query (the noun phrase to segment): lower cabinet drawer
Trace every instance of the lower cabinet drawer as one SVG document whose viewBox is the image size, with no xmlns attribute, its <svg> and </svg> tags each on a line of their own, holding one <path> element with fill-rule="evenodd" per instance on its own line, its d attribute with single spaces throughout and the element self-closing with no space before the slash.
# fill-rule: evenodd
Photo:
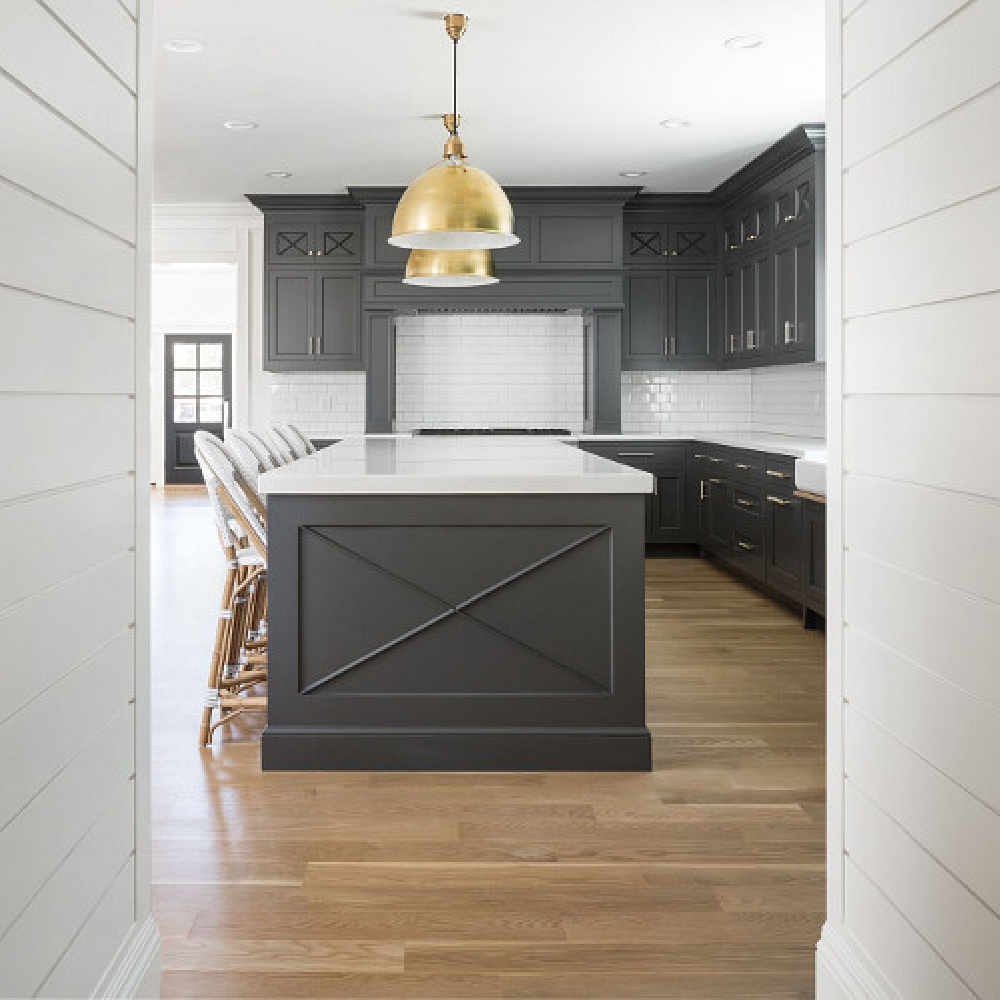
<svg viewBox="0 0 1000 1000">
<path fill-rule="evenodd" d="M 750 490 L 738 485 L 733 485 L 733 508 L 735 513 L 754 518 L 762 518 L 764 513 L 764 495 L 755 490 Z"/>
<path fill-rule="evenodd" d="M 687 449 L 685 444 L 635 441 L 589 443 L 581 441 L 578 447 L 588 452 L 630 466 L 648 471 L 658 466 L 682 466 L 686 465 Z"/>
<path fill-rule="evenodd" d="M 730 558 L 735 567 L 759 580 L 763 580 L 765 575 L 765 542 L 763 526 L 746 521 L 742 518 L 737 518 L 733 527 L 733 545 Z"/>
</svg>

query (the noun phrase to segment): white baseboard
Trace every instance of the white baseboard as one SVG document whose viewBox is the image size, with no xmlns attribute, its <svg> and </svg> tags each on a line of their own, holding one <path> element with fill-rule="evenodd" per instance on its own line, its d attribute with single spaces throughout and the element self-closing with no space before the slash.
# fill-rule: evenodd
<svg viewBox="0 0 1000 1000">
<path fill-rule="evenodd" d="M 154 1000 L 160 996 L 160 936 L 152 915 L 148 915 L 144 921 L 135 924 L 102 978 L 92 996 L 100 998 L 143 998 L 147 1000 Z"/>
<path fill-rule="evenodd" d="M 824 926 L 816 955 L 816 1000 L 904 1000 L 843 926 L 833 925 L 828 922 Z"/>
</svg>

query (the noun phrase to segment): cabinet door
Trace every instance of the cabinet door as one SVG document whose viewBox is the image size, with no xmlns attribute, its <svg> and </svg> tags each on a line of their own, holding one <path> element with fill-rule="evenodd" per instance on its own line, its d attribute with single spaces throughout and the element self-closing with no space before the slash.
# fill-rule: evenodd
<svg viewBox="0 0 1000 1000">
<path fill-rule="evenodd" d="M 342 264 L 360 267 L 363 263 L 362 250 L 362 225 L 360 220 L 346 220 L 332 213 L 316 217 L 313 232 L 313 241 L 314 259 L 319 263 L 330 265 Z"/>
<path fill-rule="evenodd" d="M 682 362 L 707 362 L 713 357 L 714 347 L 712 334 L 714 286 L 715 280 L 714 270 L 680 271 L 670 273 L 668 299 L 669 304 L 668 343 L 670 360 Z"/>
<path fill-rule="evenodd" d="M 668 282 L 665 274 L 654 272 L 632 272 L 628 278 L 628 307 L 625 343 L 625 358 L 634 361 L 663 361 L 667 350 L 667 296 Z"/>
<path fill-rule="evenodd" d="M 802 600 L 803 569 L 802 548 L 802 505 L 800 499 L 781 493 L 771 493 L 767 495 L 766 554 L 766 582 L 777 590 L 798 601 Z"/>
<path fill-rule="evenodd" d="M 314 228 L 311 215 L 304 213 L 267 213 L 265 223 L 267 250 L 267 261 L 271 264 L 281 264 L 302 265 L 311 262 L 313 257 Z"/>
<path fill-rule="evenodd" d="M 316 315 L 318 320 L 315 330 L 317 341 L 316 348 L 321 368 L 363 369 L 362 358 L 360 302 L 360 278 L 358 274 L 329 270 L 318 271 Z"/>
<path fill-rule="evenodd" d="M 807 357 L 815 348 L 815 287 L 814 242 L 811 236 L 804 234 L 799 240 L 784 244 L 775 250 L 773 256 L 773 273 L 774 333 L 771 348 L 775 355 L 791 354 Z"/>
<path fill-rule="evenodd" d="M 663 262 L 666 257 L 670 256 L 670 234 L 668 226 L 641 222 L 625 223 L 625 259 L 627 264 L 650 265 Z"/>
<path fill-rule="evenodd" d="M 804 603 L 814 611 L 825 614 L 826 606 L 826 527 L 825 504 L 804 500 L 803 507 L 804 596 Z"/>
<path fill-rule="evenodd" d="M 717 478 L 712 478 L 707 481 L 708 521 L 708 542 L 711 549 L 727 554 L 731 548 L 731 490 L 728 481 Z"/>
<path fill-rule="evenodd" d="M 709 264 L 714 262 L 716 253 L 715 240 L 715 226 L 707 222 L 691 222 L 689 223 L 671 223 L 668 232 L 667 261 L 672 264 Z"/>
<path fill-rule="evenodd" d="M 731 270 L 724 273 L 724 346 L 726 355 L 732 356 L 742 352 L 742 323 L 741 270 Z"/>
<path fill-rule="evenodd" d="M 315 286 L 316 272 L 311 270 L 286 268 L 275 268 L 270 271 L 268 277 L 268 334 L 266 342 L 267 352 L 265 364 L 273 362 L 306 361 L 306 368 L 313 357 L 313 342 L 311 338 L 315 331 Z"/>
<path fill-rule="evenodd" d="M 656 478 L 654 492 L 651 498 L 647 542 L 686 542 L 692 539 L 686 514 L 687 478 L 685 469 L 681 467 L 674 469 L 661 469 L 653 472 Z"/>
</svg>

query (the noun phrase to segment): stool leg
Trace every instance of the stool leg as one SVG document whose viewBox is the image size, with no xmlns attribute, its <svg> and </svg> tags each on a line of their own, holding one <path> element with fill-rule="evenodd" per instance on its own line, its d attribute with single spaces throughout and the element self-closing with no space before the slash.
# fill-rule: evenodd
<svg viewBox="0 0 1000 1000">
<path fill-rule="evenodd" d="M 209 666 L 208 688 L 199 731 L 199 746 L 209 745 L 212 715 L 218 698 L 219 685 L 226 662 L 226 655 L 230 645 L 233 622 L 233 595 L 238 573 L 235 550 L 230 546 L 225 546 L 224 551 L 227 566 L 215 640 Z"/>
</svg>

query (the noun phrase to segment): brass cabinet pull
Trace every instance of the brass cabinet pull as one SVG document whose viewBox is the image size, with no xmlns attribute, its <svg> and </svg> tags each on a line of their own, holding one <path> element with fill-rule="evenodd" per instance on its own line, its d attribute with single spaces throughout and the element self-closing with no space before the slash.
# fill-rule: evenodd
<svg viewBox="0 0 1000 1000">
<path fill-rule="evenodd" d="M 739 506 L 746 507 L 752 507 L 756 505 L 753 501 L 741 498 L 737 498 L 736 502 Z"/>
<path fill-rule="evenodd" d="M 697 460 L 703 460 L 707 457 L 703 454 L 700 454 L 696 453 L 693 457 Z"/>
<path fill-rule="evenodd" d="M 724 480 L 716 478 L 715 478 L 711 478 L 707 481 L 712 484 L 722 484 Z"/>
<path fill-rule="evenodd" d="M 707 456 L 709 461 L 715 463 L 723 463 L 724 459 L 716 457 L 711 456 Z"/>
<path fill-rule="evenodd" d="M 750 470 L 753 468 L 750 464 L 744 463 L 736 463 L 736 468 L 743 470 Z"/>
<path fill-rule="evenodd" d="M 668 336 L 664 336 L 663 343 L 663 350 L 664 354 L 669 356 L 670 352 L 670 340 Z"/>
<path fill-rule="evenodd" d="M 793 504 L 792 500 L 777 497 L 772 495 L 767 495 L 767 501 L 780 506 L 789 506 Z"/>
<path fill-rule="evenodd" d="M 755 551 L 755 546 L 751 544 L 741 540 L 737 542 L 737 546 L 741 549 L 745 551 Z"/>
<path fill-rule="evenodd" d="M 791 479 L 791 474 L 776 470 L 769 469 L 765 472 L 767 476 L 784 480 Z"/>
<path fill-rule="evenodd" d="M 707 498 L 706 487 L 706 480 L 700 480 L 699 500 L 704 500 Z"/>
<path fill-rule="evenodd" d="M 670 353 L 675 356 L 677 352 L 676 341 L 676 336 L 671 334 L 670 339 Z"/>
</svg>

